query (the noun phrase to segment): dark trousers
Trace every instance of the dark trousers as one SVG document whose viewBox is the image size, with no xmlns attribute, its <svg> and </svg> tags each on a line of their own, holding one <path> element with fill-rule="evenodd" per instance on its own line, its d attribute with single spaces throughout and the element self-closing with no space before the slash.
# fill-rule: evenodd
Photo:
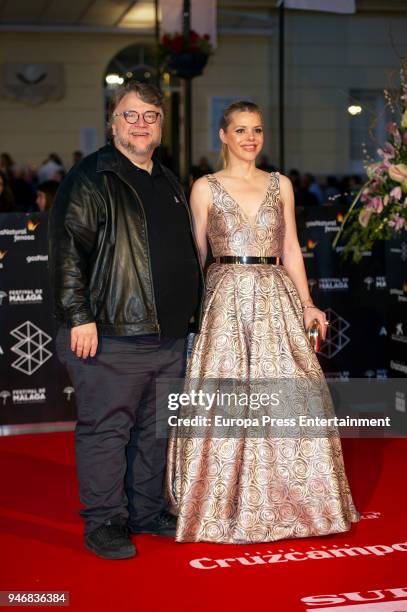
<svg viewBox="0 0 407 612">
<path fill-rule="evenodd" d="M 84 506 L 81 514 L 85 521 L 85 531 L 88 533 L 112 517 L 119 515 L 133 523 L 142 526 L 156 517 L 167 506 L 162 492 L 166 464 L 167 438 L 156 435 L 157 408 L 156 381 L 158 377 L 175 378 L 183 377 L 185 361 L 185 339 L 160 339 L 156 336 L 143 336 L 130 338 L 110 337 L 99 337 L 97 356 L 85 360 L 79 359 L 70 349 L 70 330 L 62 328 L 58 332 L 56 342 L 58 357 L 66 366 L 75 390 L 78 418 L 75 434 L 77 469 L 81 501 Z"/>
</svg>

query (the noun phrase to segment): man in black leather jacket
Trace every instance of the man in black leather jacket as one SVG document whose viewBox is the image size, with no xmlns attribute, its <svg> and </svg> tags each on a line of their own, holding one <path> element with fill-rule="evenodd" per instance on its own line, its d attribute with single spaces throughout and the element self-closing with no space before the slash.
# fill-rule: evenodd
<svg viewBox="0 0 407 612">
<path fill-rule="evenodd" d="M 59 325 L 56 342 L 58 355 L 67 368 L 75 388 L 78 414 L 76 433 L 76 453 L 81 502 L 84 506 L 81 514 L 85 520 L 85 545 L 97 555 L 109 559 L 129 558 L 137 553 L 128 533 L 174 534 L 176 519 L 167 512 L 162 490 L 166 458 L 166 440 L 156 435 L 157 402 L 155 382 L 158 377 L 179 377 L 183 375 L 186 335 L 199 327 L 203 281 L 187 203 L 178 182 L 169 170 L 153 158 L 154 149 L 160 144 L 163 119 L 163 95 L 152 85 L 130 82 L 116 92 L 112 100 L 109 120 L 113 142 L 83 160 L 72 169 L 60 187 L 50 217 L 50 268 L 56 315 Z"/>
</svg>

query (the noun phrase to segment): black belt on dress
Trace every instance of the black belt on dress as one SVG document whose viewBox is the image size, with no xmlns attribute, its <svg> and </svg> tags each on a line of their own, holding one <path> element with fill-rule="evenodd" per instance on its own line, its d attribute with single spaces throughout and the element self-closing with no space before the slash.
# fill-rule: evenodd
<svg viewBox="0 0 407 612">
<path fill-rule="evenodd" d="M 252 256 L 222 256 L 220 257 L 216 257 L 215 260 L 216 263 L 227 264 L 273 264 L 280 265 L 280 257 L 272 257 L 258 256 L 260 257 Z"/>
</svg>

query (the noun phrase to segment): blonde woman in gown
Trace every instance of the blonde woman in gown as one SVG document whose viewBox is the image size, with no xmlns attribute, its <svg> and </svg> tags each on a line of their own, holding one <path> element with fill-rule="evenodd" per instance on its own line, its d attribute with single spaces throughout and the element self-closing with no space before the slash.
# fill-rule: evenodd
<svg viewBox="0 0 407 612">
<path fill-rule="evenodd" d="M 202 263 L 206 261 L 208 239 L 216 262 L 209 266 L 201 332 L 196 337 L 186 376 L 185 391 L 204 387 L 206 380 L 238 379 L 242 380 L 273 379 L 322 380 L 323 373 L 305 332 L 311 321 L 318 318 L 325 337 L 326 315 L 312 304 L 302 256 L 296 233 L 293 191 L 289 179 L 277 172 L 267 173 L 256 168 L 255 161 L 263 146 L 263 130 L 260 109 L 251 102 L 238 102 L 225 109 L 220 136 L 226 164 L 222 171 L 201 178 L 194 185 L 191 195 L 191 205 Z M 176 538 L 178 542 L 208 541 L 229 543 L 266 542 L 287 538 L 315 536 L 347 531 L 359 516 L 354 506 L 344 467 L 339 437 L 248 437 L 243 434 L 240 438 L 214 437 L 209 427 L 204 437 L 170 437 L 166 486 L 171 511 L 178 516 Z M 278 257 L 277 263 L 215 263 L 226 256 Z"/>
</svg>

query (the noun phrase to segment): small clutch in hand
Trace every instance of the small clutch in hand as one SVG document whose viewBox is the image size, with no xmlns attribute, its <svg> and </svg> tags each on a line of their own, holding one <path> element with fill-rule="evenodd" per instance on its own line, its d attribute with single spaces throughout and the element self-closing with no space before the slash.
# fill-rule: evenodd
<svg viewBox="0 0 407 612">
<path fill-rule="evenodd" d="M 315 352 L 319 352 L 321 344 L 322 338 L 321 327 L 317 319 L 314 319 L 311 323 L 307 329 L 307 335 L 311 344 L 311 345 Z"/>
</svg>

